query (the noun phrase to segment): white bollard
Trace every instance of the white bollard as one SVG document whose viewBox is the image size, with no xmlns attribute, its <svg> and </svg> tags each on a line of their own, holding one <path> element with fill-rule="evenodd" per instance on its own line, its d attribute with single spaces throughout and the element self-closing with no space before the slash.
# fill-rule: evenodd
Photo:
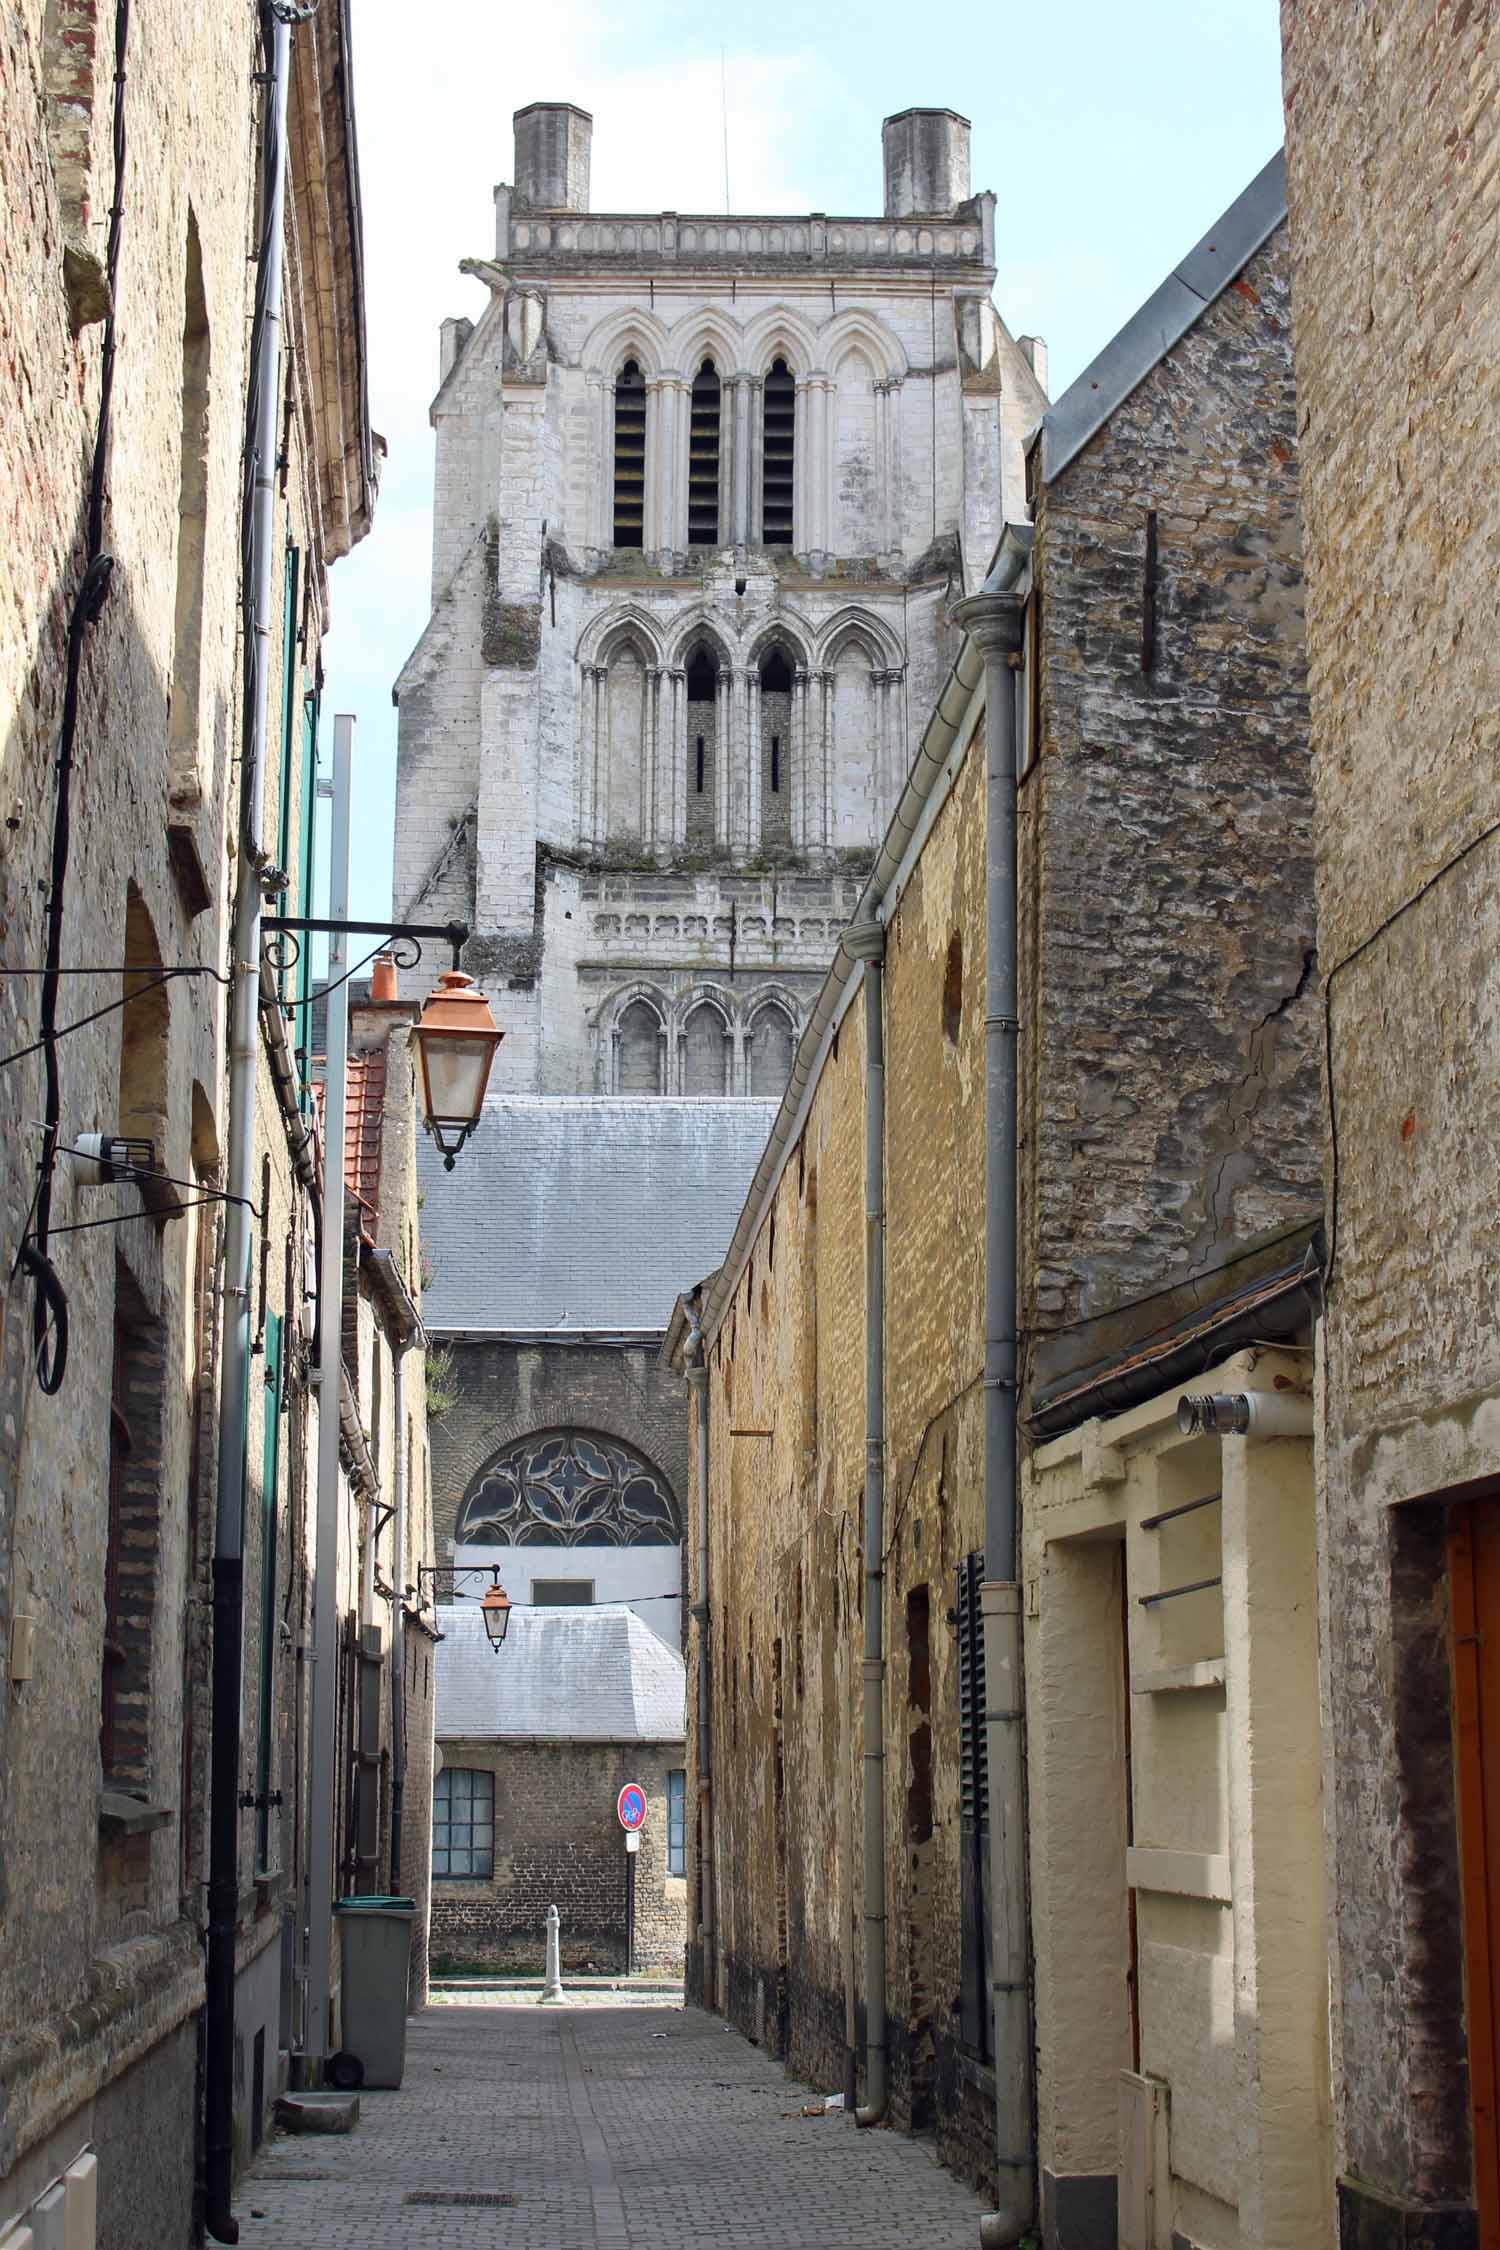
<svg viewBox="0 0 1500 2250">
<path fill-rule="evenodd" d="M 564 1998 L 560 1974 L 560 1919 L 557 1907 L 554 1903 L 548 1909 L 546 1919 L 546 1958 L 543 2003 L 558 2002 Z"/>
</svg>

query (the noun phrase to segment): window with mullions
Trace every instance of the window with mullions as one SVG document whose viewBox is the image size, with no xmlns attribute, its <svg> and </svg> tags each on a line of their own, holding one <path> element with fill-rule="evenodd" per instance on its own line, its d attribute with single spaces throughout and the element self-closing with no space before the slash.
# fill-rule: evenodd
<svg viewBox="0 0 1500 2250">
<path fill-rule="evenodd" d="M 719 538 L 721 383 L 712 359 L 704 359 L 691 387 L 688 495 L 688 540 L 690 545 L 716 545 Z"/>
<path fill-rule="evenodd" d="M 646 395 L 643 375 L 637 362 L 631 358 L 622 366 L 615 385 L 613 533 L 615 549 L 642 549 L 644 537 L 645 457 L 646 441 Z"/>
<path fill-rule="evenodd" d="M 684 1876 L 686 1869 L 686 1812 L 685 1769 L 668 1770 L 667 1873 L 674 1876 Z"/>
<path fill-rule="evenodd" d="M 765 379 L 763 391 L 763 442 L 762 526 L 765 545 L 793 546 L 794 464 L 796 384 L 784 359 L 777 358 Z"/>
<path fill-rule="evenodd" d="M 432 1870 L 434 1877 L 489 1879 L 494 1873 L 494 1776 L 490 1771 L 444 1768 L 437 1777 L 434 1793 Z"/>
</svg>

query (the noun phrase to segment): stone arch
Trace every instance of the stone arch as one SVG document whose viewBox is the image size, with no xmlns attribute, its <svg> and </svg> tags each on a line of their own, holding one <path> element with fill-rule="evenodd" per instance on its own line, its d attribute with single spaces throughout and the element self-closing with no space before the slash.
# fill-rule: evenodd
<svg viewBox="0 0 1500 2250">
<path fill-rule="evenodd" d="M 775 305 L 756 316 L 746 327 L 743 339 L 744 358 L 748 370 L 762 379 L 777 357 L 784 357 L 793 376 L 804 377 L 819 364 L 820 356 L 816 331 L 806 319 L 785 305 Z"/>
<path fill-rule="evenodd" d="M 733 1091 L 735 1045 L 732 1010 L 712 991 L 701 986 L 688 994 L 681 1005 L 677 1047 L 680 1090 L 685 1097 L 722 1097 Z"/>
<path fill-rule="evenodd" d="M 909 364 L 899 340 L 885 324 L 863 310 L 850 309 L 838 314 L 822 328 L 819 338 L 824 364 L 835 376 L 851 349 L 859 348 L 877 382 L 902 381 L 907 373 Z"/>
<path fill-rule="evenodd" d="M 818 668 L 831 669 L 846 645 L 853 640 L 859 640 L 868 651 L 872 668 L 899 671 L 904 668 L 905 656 L 901 643 L 890 626 L 874 612 L 857 605 L 849 605 L 839 611 L 823 625 L 816 652 Z"/>
<path fill-rule="evenodd" d="M 610 996 L 598 1012 L 598 1035 L 603 1066 L 601 1073 L 607 1092 L 618 1095 L 659 1095 L 666 1090 L 668 1072 L 670 1005 L 659 989 L 648 982 L 636 981 Z"/>
<path fill-rule="evenodd" d="M 774 648 L 781 647 L 793 672 L 812 668 L 815 632 L 797 612 L 782 610 L 758 629 L 744 647 L 744 661 L 749 668 L 759 667 Z"/>
<path fill-rule="evenodd" d="M 629 603 L 613 605 L 592 617 L 580 632 L 575 648 L 575 658 L 581 664 L 606 664 L 616 640 L 632 633 L 640 644 L 644 661 L 656 667 L 664 665 L 666 658 L 659 622 L 640 604 Z"/>
<path fill-rule="evenodd" d="M 778 987 L 758 992 L 746 1012 L 745 1039 L 747 1091 L 752 1098 L 781 1099 L 788 1083 L 799 1037 L 800 1015 L 793 998 Z"/>
<path fill-rule="evenodd" d="M 721 625 L 705 608 L 699 607 L 676 625 L 667 644 L 666 662 L 673 669 L 683 669 L 701 643 L 719 670 L 733 670 L 733 651 Z"/>
<path fill-rule="evenodd" d="M 682 1509 L 664 1473 L 636 1447 L 610 1433 L 555 1426 L 513 1439 L 492 1454 L 472 1479 L 458 1508 L 456 1544 L 471 1546 L 672 1546 L 682 1544 Z"/>
<path fill-rule="evenodd" d="M 604 376 L 612 385 L 626 359 L 635 358 L 647 379 L 659 376 L 666 362 L 667 329 L 664 323 L 650 308 L 631 306 L 618 311 L 599 322 L 585 340 L 579 360 L 584 370 Z"/>
<path fill-rule="evenodd" d="M 683 316 L 671 329 L 667 338 L 671 366 L 681 371 L 689 383 L 705 358 L 711 359 L 722 383 L 745 370 L 745 338 L 741 326 L 714 307 L 698 307 Z"/>
</svg>

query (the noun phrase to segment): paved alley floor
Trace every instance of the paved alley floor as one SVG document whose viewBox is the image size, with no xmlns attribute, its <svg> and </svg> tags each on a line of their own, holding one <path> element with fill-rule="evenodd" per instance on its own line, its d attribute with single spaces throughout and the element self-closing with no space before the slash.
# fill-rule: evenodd
<svg viewBox="0 0 1500 2250">
<path fill-rule="evenodd" d="M 859 2131 L 841 2112 L 805 2119 L 799 2109 L 812 2093 L 719 2020 L 690 2007 L 434 2007 L 411 2023 L 403 2088 L 362 2094 L 360 2122 L 349 2137 L 281 2137 L 263 2149 L 235 2207 L 245 2250 L 385 2250 L 417 2244 L 452 2250 L 820 2250 L 975 2250 L 982 2201 L 939 2167 L 925 2146 L 890 2130 Z"/>
</svg>

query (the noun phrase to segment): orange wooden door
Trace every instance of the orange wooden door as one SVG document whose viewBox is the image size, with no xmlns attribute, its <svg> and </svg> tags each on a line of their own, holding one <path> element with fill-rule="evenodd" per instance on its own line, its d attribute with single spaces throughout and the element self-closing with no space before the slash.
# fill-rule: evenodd
<svg viewBox="0 0 1500 2250">
<path fill-rule="evenodd" d="M 1454 1707 L 1465 1947 L 1469 2061 L 1480 2250 L 1500 2250 L 1500 2117 L 1497 2113 L 1496 2028 L 1500 2020 L 1500 1502 L 1480 1501 L 1453 1507 L 1449 1521 L 1449 1559 L 1453 1625 Z"/>
</svg>

